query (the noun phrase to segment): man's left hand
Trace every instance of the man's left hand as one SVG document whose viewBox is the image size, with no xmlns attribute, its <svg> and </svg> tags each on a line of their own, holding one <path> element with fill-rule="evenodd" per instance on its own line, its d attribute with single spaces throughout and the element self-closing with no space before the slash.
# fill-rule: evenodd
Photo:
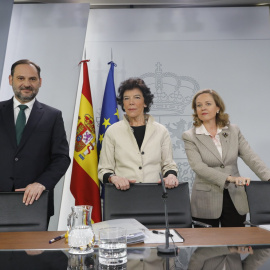
<svg viewBox="0 0 270 270">
<path fill-rule="evenodd" d="M 39 199 L 42 193 L 45 189 L 45 185 L 44 187 L 42 184 L 35 182 L 36 183 L 28 184 L 26 188 L 16 189 L 14 190 L 17 191 L 24 191 L 23 203 L 26 205 L 31 205 L 34 201 Z"/>
</svg>

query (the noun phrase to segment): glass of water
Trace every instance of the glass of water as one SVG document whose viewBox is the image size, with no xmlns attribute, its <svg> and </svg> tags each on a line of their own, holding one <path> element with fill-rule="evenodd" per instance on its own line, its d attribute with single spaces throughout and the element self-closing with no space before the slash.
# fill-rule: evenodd
<svg viewBox="0 0 270 270">
<path fill-rule="evenodd" d="M 99 263 L 102 265 L 112 266 L 124 264 L 127 262 L 127 248 L 126 233 L 126 229 L 118 227 L 111 227 L 107 228 L 101 229 L 99 231 Z"/>
</svg>

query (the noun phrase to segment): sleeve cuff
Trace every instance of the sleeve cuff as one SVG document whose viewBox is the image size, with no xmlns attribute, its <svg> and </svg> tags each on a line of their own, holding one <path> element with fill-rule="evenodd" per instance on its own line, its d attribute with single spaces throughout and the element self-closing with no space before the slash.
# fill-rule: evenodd
<svg viewBox="0 0 270 270">
<path fill-rule="evenodd" d="M 106 184 L 104 183 L 109 183 L 109 180 L 108 180 L 110 176 L 112 173 L 105 173 L 103 176 L 103 183 Z"/>
<path fill-rule="evenodd" d="M 165 177 L 166 177 L 170 174 L 172 174 L 176 176 L 177 178 L 177 172 L 173 170 L 170 170 L 166 172 L 164 176 Z"/>
</svg>

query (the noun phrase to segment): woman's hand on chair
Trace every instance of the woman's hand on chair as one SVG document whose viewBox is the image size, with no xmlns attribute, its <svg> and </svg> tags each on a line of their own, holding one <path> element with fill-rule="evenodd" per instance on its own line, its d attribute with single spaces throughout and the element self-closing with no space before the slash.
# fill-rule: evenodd
<svg viewBox="0 0 270 270">
<path fill-rule="evenodd" d="M 136 183 L 136 180 L 130 180 L 126 178 L 114 175 L 115 176 L 111 176 L 110 181 L 110 182 L 114 184 L 116 188 L 122 190 L 126 190 L 130 188 L 130 183 Z"/>
<path fill-rule="evenodd" d="M 250 178 L 246 177 L 240 177 L 242 176 L 237 177 L 229 176 L 227 177 L 227 181 L 228 181 L 232 183 L 235 183 L 236 186 L 242 186 L 247 185 L 247 187 L 250 183 Z"/>
</svg>

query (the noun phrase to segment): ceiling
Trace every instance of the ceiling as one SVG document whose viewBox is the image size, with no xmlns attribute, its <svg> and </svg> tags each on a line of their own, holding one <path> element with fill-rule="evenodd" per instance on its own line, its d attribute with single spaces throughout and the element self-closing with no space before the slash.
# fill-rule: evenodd
<svg viewBox="0 0 270 270">
<path fill-rule="evenodd" d="M 152 7 L 150 8 L 157 7 L 216 7 L 237 6 L 247 6 L 262 5 L 266 5 L 270 6 L 270 0 L 209 0 L 150 0 L 137 0 L 133 1 L 129 0 L 14 0 L 14 3 L 27 3 L 25 4 L 38 3 L 90 3 L 91 8 L 141 8 Z"/>
</svg>

